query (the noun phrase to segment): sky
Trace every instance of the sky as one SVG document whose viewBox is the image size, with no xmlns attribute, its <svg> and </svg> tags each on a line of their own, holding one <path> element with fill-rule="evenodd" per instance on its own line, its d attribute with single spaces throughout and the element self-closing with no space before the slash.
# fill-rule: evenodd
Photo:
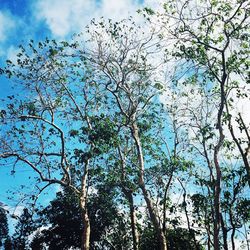
<svg viewBox="0 0 250 250">
<path fill-rule="evenodd" d="M 0 68 L 4 67 L 6 59 L 15 60 L 19 45 L 27 45 L 31 39 L 36 42 L 47 39 L 67 40 L 75 33 L 84 32 L 84 27 L 89 24 L 90 20 L 94 18 L 97 19 L 102 17 L 118 21 L 131 15 L 135 16 L 137 10 L 146 6 L 155 7 L 159 1 L 155 0 L 64 0 L 0 0 Z M 11 164 L 0 170 L 0 203 L 7 205 L 4 207 L 12 212 L 18 200 L 9 201 L 7 191 L 15 191 L 20 185 L 29 183 L 28 175 L 30 175 L 29 170 L 21 171 L 14 176 L 10 174 L 12 168 Z M 11 82 L 0 75 L 0 110 L 1 108 L 1 99 L 16 92 L 11 87 Z M 49 198 L 44 195 L 41 199 L 43 203 L 49 202 Z M 54 187 L 48 192 L 53 193 L 58 192 L 58 187 Z M 22 209 L 20 205 L 14 213 L 20 213 Z"/>
<path fill-rule="evenodd" d="M 45 40 L 46 37 L 53 39 L 62 40 L 68 39 L 75 33 L 84 32 L 85 25 L 88 25 L 93 18 L 98 19 L 101 17 L 108 18 L 115 20 L 120 20 L 131 15 L 135 16 L 137 10 L 146 6 L 155 7 L 159 5 L 159 0 L 69 0 L 0 0 L 0 67 L 2 67 L 7 59 L 14 60 L 15 56 L 18 52 L 18 46 L 27 44 L 31 39 L 35 41 Z M 0 98 L 12 93 L 9 84 L 0 77 Z"/>
<path fill-rule="evenodd" d="M 31 39 L 38 40 L 44 40 L 46 37 L 58 39 L 67 39 L 74 33 L 84 31 L 84 27 L 89 23 L 92 18 L 98 18 L 103 17 L 118 20 L 134 14 L 136 10 L 140 8 L 144 5 L 155 5 L 154 0 L 145 1 L 141 0 L 70 0 L 72 1 L 64 0 L 0 0 L 0 52 L 1 60 L 6 59 L 6 57 L 12 57 L 16 54 L 17 46 L 27 42 Z"/>
</svg>

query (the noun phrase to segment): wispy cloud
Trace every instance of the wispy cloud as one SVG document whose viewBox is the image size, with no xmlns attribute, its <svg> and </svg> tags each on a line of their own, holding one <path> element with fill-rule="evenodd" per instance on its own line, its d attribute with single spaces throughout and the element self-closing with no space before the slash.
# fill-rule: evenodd
<svg viewBox="0 0 250 250">
<path fill-rule="evenodd" d="M 0 55 L 3 61 L 8 58 L 15 58 L 14 54 L 17 50 L 17 46 L 31 39 L 45 39 L 45 37 L 52 37 L 58 39 L 64 39 L 69 37 L 74 33 L 79 33 L 84 31 L 84 29 L 90 22 L 94 18 L 98 20 L 99 18 L 103 17 L 107 19 L 112 19 L 116 21 L 132 16 L 138 21 L 143 20 L 142 15 L 136 15 L 136 11 L 146 6 L 149 6 L 156 10 L 162 0 L 77 0 L 53 0 L 31 0 L 28 5 L 25 6 L 25 9 L 29 15 L 20 15 L 10 8 L 8 10 L 0 8 Z"/>
<path fill-rule="evenodd" d="M 142 6 L 138 0 L 105 0 L 101 1 L 87 0 L 74 0 L 70 1 L 66 0 L 56 0 L 52 2 L 49 0 L 39 0 L 35 3 L 34 10 L 34 14 L 37 20 L 44 21 L 50 30 L 53 35 L 59 37 L 64 37 L 75 32 L 79 32 L 83 30 L 85 26 L 89 23 L 92 18 L 98 18 L 102 17 L 109 18 L 116 20 L 120 20 L 129 16 L 136 12 L 136 10 Z"/>
<path fill-rule="evenodd" d="M 3 11 L 0 11 L 0 43 L 5 41 L 7 38 L 9 34 L 11 34 L 12 31 L 15 26 L 15 23 L 11 15 L 11 14 L 8 13 Z"/>
</svg>

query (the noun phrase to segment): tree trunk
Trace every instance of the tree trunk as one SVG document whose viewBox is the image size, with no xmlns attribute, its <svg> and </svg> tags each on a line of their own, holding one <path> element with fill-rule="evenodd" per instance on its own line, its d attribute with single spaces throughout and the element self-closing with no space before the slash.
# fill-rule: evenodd
<svg viewBox="0 0 250 250">
<path fill-rule="evenodd" d="M 187 197 L 186 189 L 180 180 L 178 178 L 178 180 L 182 187 L 183 191 L 183 203 L 185 204 L 184 206 L 184 210 L 187 222 L 188 229 L 189 233 L 189 239 L 193 241 L 195 245 L 195 249 L 198 250 L 199 250 L 199 249 L 196 239 L 195 234 L 191 227 L 190 222 L 190 221 L 187 208 L 186 195 Z"/>
<path fill-rule="evenodd" d="M 167 205 L 166 203 L 167 199 L 167 195 L 171 182 L 173 177 L 173 173 L 172 172 L 167 183 L 165 187 L 164 195 L 163 200 L 163 224 L 162 228 L 165 235 L 166 233 L 166 213 Z"/>
<path fill-rule="evenodd" d="M 124 188 L 124 192 L 129 203 L 130 211 L 131 228 L 133 241 L 133 250 L 138 250 L 139 248 L 139 235 L 136 224 L 136 217 L 135 210 L 134 206 L 133 195 L 132 191 L 129 191 Z"/>
<path fill-rule="evenodd" d="M 215 212 L 214 223 L 214 244 L 214 250 L 220 250 L 219 231 L 220 233 L 220 190 L 221 176 L 219 164 L 216 156 L 215 158 L 216 174 L 217 178 L 215 182 L 215 186 L 214 205 Z"/>
<path fill-rule="evenodd" d="M 228 250 L 227 235 L 227 229 L 225 225 L 224 220 L 221 213 L 220 214 L 221 220 L 221 224 L 223 236 L 223 244 L 224 250 Z"/>
<path fill-rule="evenodd" d="M 139 185 L 142 191 L 147 207 L 149 213 L 150 219 L 156 231 L 157 235 L 160 245 L 160 250 L 167 250 L 167 242 L 162 228 L 158 220 L 157 214 L 154 207 L 153 203 L 149 195 L 145 185 L 144 178 L 144 160 L 141 143 L 140 140 L 138 128 L 136 122 L 133 122 L 131 129 L 132 135 L 134 139 L 136 145 L 138 158 L 139 164 Z"/>
<path fill-rule="evenodd" d="M 139 235 L 136 224 L 136 217 L 134 205 L 133 194 L 133 190 L 128 188 L 126 184 L 126 160 L 125 162 L 126 153 L 124 156 L 123 154 L 120 147 L 118 145 L 118 150 L 121 162 L 122 162 L 121 167 L 121 187 L 122 191 L 126 198 L 129 204 L 130 212 L 130 217 L 131 227 L 133 242 L 133 250 L 138 250 L 139 248 Z"/>
<path fill-rule="evenodd" d="M 239 141 L 236 137 L 234 133 L 233 127 L 231 123 L 231 117 L 229 116 L 230 117 L 229 124 L 229 130 L 234 141 L 235 142 L 242 157 L 245 168 L 247 173 L 247 177 L 248 177 L 247 179 L 249 187 L 250 187 L 250 165 L 248 161 L 247 154 L 248 154 L 248 150 L 247 149 L 245 153 L 244 150 L 243 150 L 241 145 Z M 248 149 L 250 145 L 250 142 L 248 142 Z"/>
<path fill-rule="evenodd" d="M 234 239 L 236 228 L 236 227 L 233 221 L 233 215 L 231 211 L 232 210 L 232 206 L 231 208 L 229 216 L 230 216 L 230 221 L 232 228 L 231 236 L 232 250 L 235 250 L 235 244 Z"/>
<path fill-rule="evenodd" d="M 89 250 L 90 248 L 90 222 L 88 214 L 87 209 L 83 209 L 82 211 L 82 215 L 83 223 L 84 228 L 81 240 L 81 250 Z"/>
<path fill-rule="evenodd" d="M 219 138 L 214 150 L 214 163 L 216 174 L 214 200 L 214 209 L 215 213 L 214 224 L 214 250 L 220 250 L 220 242 L 219 238 L 220 228 L 220 201 L 221 185 L 221 181 L 222 177 L 221 170 L 219 162 L 219 153 L 224 141 L 225 137 L 223 133 L 222 120 L 224 107 L 226 102 L 225 85 L 227 77 L 226 68 L 225 54 L 223 51 L 222 55 L 222 59 L 223 73 L 222 78 L 220 82 L 220 101 L 219 108 L 217 116 L 217 122 L 216 129 L 218 130 L 219 134 Z"/>
<path fill-rule="evenodd" d="M 89 250 L 90 248 L 90 220 L 88 215 L 87 204 L 87 187 L 88 171 L 88 167 L 89 161 L 88 159 L 85 163 L 83 177 L 82 175 L 81 186 L 81 191 L 80 204 L 81 212 L 83 223 L 84 230 L 81 238 L 81 250 Z"/>
<path fill-rule="evenodd" d="M 142 190 L 144 198 L 146 202 L 150 217 L 151 222 L 152 222 L 157 234 L 158 240 L 160 244 L 160 250 L 167 250 L 167 243 L 166 238 L 158 220 L 156 212 L 154 208 L 153 203 L 150 197 L 149 196 L 148 192 L 145 187 L 145 184 L 141 185 L 140 183 L 140 186 Z"/>
</svg>

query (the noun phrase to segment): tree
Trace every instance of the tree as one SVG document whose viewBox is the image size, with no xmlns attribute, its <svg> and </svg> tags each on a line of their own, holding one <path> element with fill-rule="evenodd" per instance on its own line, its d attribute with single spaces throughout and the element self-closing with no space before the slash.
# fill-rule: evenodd
<svg viewBox="0 0 250 250">
<path fill-rule="evenodd" d="M 249 163 L 247 158 L 249 143 L 249 138 L 245 130 L 246 126 L 245 122 L 240 123 L 242 115 L 237 112 L 237 101 L 248 95 L 245 91 L 249 75 L 249 63 L 248 59 L 249 51 L 249 12 L 249 1 L 229 1 L 186 1 L 180 2 L 170 1 L 164 4 L 164 12 L 159 14 L 159 21 L 163 23 L 163 27 L 167 32 L 162 34 L 176 43 L 167 52 L 167 57 L 183 60 L 184 64 L 177 71 L 175 77 L 175 81 L 179 82 L 184 80 L 186 84 L 202 85 L 206 91 L 205 93 L 212 98 L 210 102 L 216 103 L 216 111 L 213 110 L 213 114 L 205 117 L 215 117 L 216 123 L 204 124 L 204 117 L 197 121 L 203 126 L 199 128 L 204 137 L 203 146 L 207 147 L 208 140 L 213 137 L 211 159 L 209 154 L 204 156 L 208 161 L 208 166 L 211 172 L 214 211 L 213 240 L 214 249 L 220 249 L 220 243 L 219 236 L 222 222 L 220 218 L 221 208 L 221 191 L 222 187 L 221 183 L 223 176 L 221 155 L 225 153 L 223 147 L 229 138 L 226 134 L 229 129 L 234 144 L 238 149 L 248 177 L 248 181 L 250 184 Z M 238 121 L 238 126 L 241 131 L 245 133 L 245 139 L 236 136 L 237 125 L 234 120 Z M 183 108 L 189 113 L 193 112 L 194 122 L 192 127 L 196 127 L 195 120 L 198 116 L 196 111 Z M 206 154 L 206 149 L 202 148 L 202 155 Z M 155 14 L 152 11 L 150 15 Z"/>
<path fill-rule="evenodd" d="M 94 48 L 86 55 L 86 59 L 91 62 L 93 71 L 96 73 L 95 81 L 103 84 L 105 89 L 110 93 L 115 101 L 115 105 L 117 108 L 117 115 L 125 131 L 132 140 L 135 148 L 135 153 L 137 160 L 137 184 L 141 191 L 147 206 L 151 221 L 155 228 L 160 242 L 161 249 L 167 249 L 166 238 L 163 231 L 161 223 L 159 220 L 154 202 L 145 183 L 145 163 L 144 146 L 142 140 L 140 124 L 140 120 L 147 116 L 153 119 L 154 115 L 154 106 L 152 101 L 162 91 L 162 86 L 156 78 L 152 77 L 162 63 L 159 59 L 156 65 L 151 65 L 151 60 L 157 57 L 161 50 L 161 39 L 157 35 L 158 31 L 153 28 L 150 30 L 149 35 L 145 32 L 141 31 L 140 27 L 134 27 L 135 23 L 132 22 L 127 24 L 125 22 L 117 23 L 108 22 L 106 25 L 104 22 L 94 23 L 95 29 L 90 31 L 90 35 Z M 103 42 L 103 36 L 109 37 L 108 42 Z M 143 37 L 138 37 L 139 33 Z M 151 155 L 146 156 L 151 157 Z"/>
<path fill-rule="evenodd" d="M 76 249 L 80 247 L 81 233 L 83 229 L 83 225 L 79 224 L 81 218 L 81 214 L 78 201 L 72 192 L 66 190 L 63 192 L 58 192 L 56 198 L 51 202 L 49 206 L 39 211 L 36 228 L 37 232 L 30 245 L 30 249 L 44 249 L 45 247 L 49 249 L 68 249 L 72 247 Z M 90 245 L 90 249 L 131 249 L 130 239 L 127 233 L 128 229 L 127 222 L 124 217 L 124 213 L 119 212 L 114 201 L 113 193 L 108 185 L 105 187 L 101 187 L 95 194 L 90 196 L 89 203 L 90 218 L 92 227 Z M 195 243 L 192 238 L 187 229 L 177 227 L 176 229 L 167 230 L 168 246 L 170 250 L 175 249 L 179 249 L 180 250 L 184 248 L 190 249 L 195 249 Z M 159 243 L 156 232 L 148 220 L 145 227 L 143 225 L 140 240 L 139 249 L 159 249 Z M 197 249 L 203 249 L 199 244 Z"/>
<path fill-rule="evenodd" d="M 88 179 L 89 169 L 95 166 L 95 160 L 104 152 L 100 151 L 101 147 L 96 147 L 95 144 L 108 144 L 106 131 L 93 131 L 93 122 L 97 127 L 105 110 L 100 110 L 100 106 L 103 100 L 101 90 L 97 85 L 93 85 L 87 68 L 82 60 L 75 61 L 77 44 L 64 42 L 58 44 L 54 41 L 47 40 L 36 45 L 31 41 L 29 49 L 21 48 L 16 64 L 9 62 L 4 72 L 10 77 L 17 82 L 17 89 L 26 93 L 26 97 L 21 95 L 11 96 L 7 99 L 2 122 L 4 135 L 0 140 L 1 148 L 0 158 L 5 165 L 3 160 L 10 161 L 14 158 L 13 167 L 13 174 L 16 168 L 30 167 L 36 175 L 38 193 L 31 196 L 35 204 L 40 193 L 52 184 L 58 184 L 64 187 L 68 187 L 76 193 L 79 199 L 84 227 L 82 238 L 82 249 L 89 249 L 90 231 L 89 217 L 87 209 L 88 191 Z M 98 135 L 103 135 L 99 139 Z"/>
<path fill-rule="evenodd" d="M 81 237 L 83 230 L 83 224 L 81 218 L 81 212 L 78 198 L 72 191 L 64 189 L 66 190 L 63 192 L 58 192 L 55 199 L 49 203 L 51 204 L 38 212 L 37 225 L 37 231 L 36 235 L 31 244 L 31 249 L 39 249 L 38 246 L 46 245 L 50 249 L 69 249 L 70 247 L 79 248 L 81 244 Z M 38 229 L 41 228 L 41 230 Z"/>
<path fill-rule="evenodd" d="M 166 239 L 156 212 L 156 207 L 147 189 L 144 178 L 145 167 L 142 141 L 143 121 L 148 118 L 155 119 L 155 107 L 152 101 L 162 89 L 161 85 L 157 79 L 151 79 L 154 71 L 158 69 L 158 65 L 153 66 L 149 61 L 156 57 L 160 50 L 160 44 L 156 30 L 150 30 L 149 34 L 142 32 L 142 37 L 136 37 L 141 28 L 135 29 L 133 21 L 129 20 L 127 25 L 125 21 L 118 23 L 93 23 L 94 31 L 90 31 L 90 36 L 96 49 L 90 50 L 82 48 L 81 43 L 75 42 L 71 44 L 64 42 L 58 44 L 54 41 L 46 41 L 35 46 L 32 41 L 28 52 L 23 47 L 16 65 L 9 61 L 4 73 L 23 81 L 24 86 L 29 93 L 39 97 L 28 101 L 11 96 L 3 118 L 6 125 L 12 123 L 13 127 L 2 140 L 2 149 L 1 158 L 7 159 L 12 158 L 16 159 L 15 165 L 22 163 L 32 168 L 39 176 L 38 181 L 48 183 L 43 187 L 39 187 L 40 191 L 52 184 L 58 184 L 69 187 L 78 194 L 81 201 L 82 215 L 84 223 L 84 229 L 82 241 L 83 249 L 89 248 L 90 230 L 89 217 L 87 209 L 87 196 L 89 171 L 97 161 L 104 162 L 103 157 L 114 149 L 119 147 L 119 136 L 130 138 L 133 150 L 131 156 L 136 167 L 137 175 L 132 177 L 137 181 L 136 186 L 140 188 L 147 205 L 151 219 L 158 233 L 159 239 L 162 243 L 162 249 L 166 249 Z M 127 198 L 131 205 L 131 222 L 135 245 L 137 240 L 131 195 L 127 193 Z M 145 130 L 145 134 L 153 124 L 153 120 Z M 152 105 L 151 113 L 144 112 Z M 114 53 L 120 53 L 119 58 L 115 58 Z M 110 109 L 109 104 L 115 105 Z M 68 129 L 73 125 L 75 129 Z M 107 52 L 112 47 L 113 51 Z M 128 187 L 123 186 L 123 191 Z M 102 33 L 98 33 L 99 28 Z M 77 144 L 77 148 L 72 147 Z M 161 60 L 157 64 L 161 64 Z"/>
<path fill-rule="evenodd" d="M 0 247 L 2 247 L 6 241 L 7 241 L 9 236 L 7 235 L 9 234 L 8 223 L 6 214 L 5 210 L 1 207 L 0 208 Z"/>
<path fill-rule="evenodd" d="M 177 227 L 178 228 L 172 229 L 168 229 L 166 233 L 167 234 L 168 244 L 168 249 L 172 250 L 176 249 L 177 250 L 187 249 L 188 250 L 197 249 L 201 250 L 204 248 L 200 245 L 196 246 L 196 244 L 192 239 L 190 240 L 192 237 L 189 233 L 187 229 L 185 229 Z M 143 228 L 143 230 L 140 245 L 140 250 L 144 250 L 149 249 L 156 250 L 160 248 L 159 243 L 158 239 L 157 241 L 157 236 L 151 225 L 150 224 Z"/>
<path fill-rule="evenodd" d="M 24 208 L 22 213 L 16 225 L 14 234 L 12 237 L 12 241 L 13 249 L 22 250 L 24 250 L 28 248 L 29 241 L 28 243 L 28 237 L 34 229 L 34 224 L 32 220 L 32 217 L 30 213 L 27 208 Z"/>
<path fill-rule="evenodd" d="M 68 249 L 73 247 L 75 249 L 80 248 L 81 244 L 81 237 L 84 225 L 81 220 L 81 211 L 78 198 L 70 189 L 64 189 L 64 192 L 58 192 L 56 198 L 50 202 L 50 205 L 38 212 L 37 225 L 37 232 L 30 246 L 33 249 L 43 249 L 42 246 L 51 249 Z M 92 226 L 90 242 L 90 249 L 97 249 L 110 248 L 111 245 L 116 249 L 120 247 L 119 244 L 123 243 L 123 248 L 127 245 L 120 239 L 128 237 L 124 235 L 124 231 L 119 227 L 119 223 L 123 223 L 124 218 L 120 215 L 114 201 L 114 193 L 109 186 L 107 191 L 105 187 L 99 187 L 95 194 L 92 194 L 89 199 L 88 205 L 90 221 Z M 117 232 L 114 231 L 117 226 Z M 112 234 L 116 234 L 113 237 Z"/>
</svg>

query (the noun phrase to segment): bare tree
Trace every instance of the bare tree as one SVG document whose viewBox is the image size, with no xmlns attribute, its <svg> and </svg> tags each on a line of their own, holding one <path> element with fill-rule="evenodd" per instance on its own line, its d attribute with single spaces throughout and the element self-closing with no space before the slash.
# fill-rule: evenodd
<svg viewBox="0 0 250 250">
<path fill-rule="evenodd" d="M 90 37 L 95 49 L 90 50 L 87 56 L 93 66 L 93 70 L 98 74 L 97 81 L 103 84 L 108 92 L 112 95 L 116 102 L 118 109 L 118 115 L 122 121 L 123 126 L 129 129 L 132 138 L 136 148 L 138 180 L 137 178 L 138 185 L 141 190 L 146 203 L 150 218 L 157 233 L 161 249 L 167 249 L 167 244 L 163 229 L 159 220 L 154 202 L 147 188 L 145 181 L 145 158 L 143 146 L 140 133 L 139 120 L 146 113 L 148 113 L 153 100 L 162 89 L 161 85 L 155 74 L 162 63 L 159 57 L 161 50 L 161 46 L 160 39 L 157 35 L 157 30 L 152 29 L 146 32 L 139 28 L 131 21 L 129 22 L 114 23 L 109 22 L 105 24 L 103 22 L 99 23 L 94 23 L 94 31 L 90 30 Z M 158 60 L 154 61 L 154 65 L 149 62 L 158 56 Z M 108 37 L 108 42 L 103 39 Z"/>
</svg>

